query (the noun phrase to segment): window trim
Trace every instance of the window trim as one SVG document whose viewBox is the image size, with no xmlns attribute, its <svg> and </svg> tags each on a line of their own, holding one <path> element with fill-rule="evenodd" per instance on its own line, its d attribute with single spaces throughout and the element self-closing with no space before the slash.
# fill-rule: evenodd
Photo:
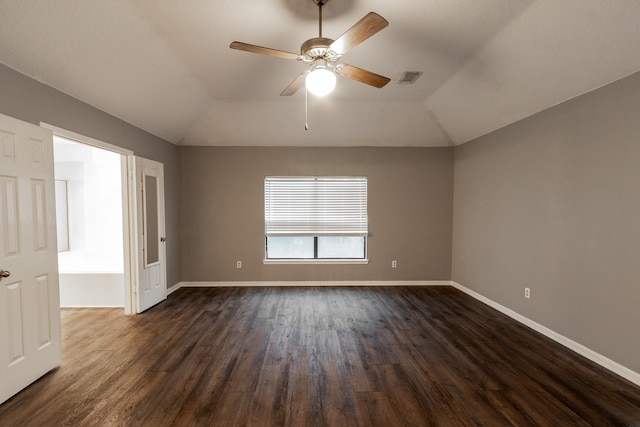
<svg viewBox="0 0 640 427">
<path fill-rule="evenodd" d="M 265 258 L 262 264 L 269 265 L 340 265 L 365 265 L 369 263 L 369 259 L 355 259 L 357 258 L 349 259 L 269 259 Z"/>
</svg>

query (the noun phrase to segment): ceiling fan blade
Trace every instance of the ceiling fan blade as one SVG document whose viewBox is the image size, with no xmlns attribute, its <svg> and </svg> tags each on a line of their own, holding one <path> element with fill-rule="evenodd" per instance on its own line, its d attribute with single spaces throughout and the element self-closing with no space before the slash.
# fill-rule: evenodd
<svg viewBox="0 0 640 427">
<path fill-rule="evenodd" d="M 278 50 L 245 43 L 237 41 L 233 41 L 230 45 L 230 48 L 255 53 L 287 59 L 297 59 L 300 55 L 295 53 Z"/>
<path fill-rule="evenodd" d="M 391 80 L 388 78 L 363 69 L 346 64 L 340 64 L 336 69 L 337 73 L 343 76 L 359 82 L 367 84 L 373 86 L 377 88 L 382 88 Z"/>
<path fill-rule="evenodd" d="M 338 54 L 342 55 L 372 36 L 389 25 L 388 21 L 376 13 L 374 12 L 370 12 L 337 39 L 330 45 L 330 50 Z"/>
<path fill-rule="evenodd" d="M 304 85 L 307 72 L 306 71 L 297 76 L 296 78 L 290 85 L 281 92 L 280 96 L 290 96 L 294 94 L 298 89 Z"/>
</svg>

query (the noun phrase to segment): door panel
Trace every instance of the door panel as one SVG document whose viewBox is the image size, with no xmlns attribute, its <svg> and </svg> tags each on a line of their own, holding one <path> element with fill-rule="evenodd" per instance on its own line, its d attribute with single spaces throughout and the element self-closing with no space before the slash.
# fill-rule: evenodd
<svg viewBox="0 0 640 427">
<path fill-rule="evenodd" d="M 33 212 L 32 216 L 33 220 L 34 238 L 34 251 L 42 251 L 47 249 L 47 230 L 45 218 L 46 214 L 45 211 L 46 203 L 44 190 L 45 188 L 45 182 L 42 180 L 31 179 L 32 197 L 32 206 Z"/>
<path fill-rule="evenodd" d="M 137 290 L 138 312 L 141 312 L 162 301 L 166 298 L 166 267 L 164 205 L 164 184 L 163 167 L 161 163 L 146 159 L 136 157 L 136 183 L 138 243 L 138 283 Z"/>
<path fill-rule="evenodd" d="M 49 296 L 49 275 L 42 275 L 37 277 L 36 278 L 36 290 L 38 314 L 38 348 L 41 348 L 47 345 L 51 342 L 51 328 L 49 304 L 50 297 Z"/>
<path fill-rule="evenodd" d="M 24 329 L 22 311 L 23 302 L 22 299 L 22 282 L 11 283 L 6 285 L 6 294 L 8 305 L 7 315 L 8 331 L 8 337 L 7 341 L 9 344 L 8 365 L 10 366 L 24 358 L 24 348 L 23 344 L 24 340 L 23 333 Z"/>
<path fill-rule="evenodd" d="M 55 209 L 52 135 L 50 131 L 0 114 L 0 224 L 2 235 L 0 239 L 0 269 L 5 272 L 0 279 L 0 379 L 0 404 L 59 364 L 61 360 L 61 348 L 57 253 L 55 230 Z"/>
<path fill-rule="evenodd" d="M 0 176 L 0 181 L 2 185 L 0 197 L 2 201 L 2 219 L 3 241 L 4 256 L 14 256 L 18 255 L 19 245 L 18 218 L 17 205 L 17 178 L 13 177 Z"/>
</svg>

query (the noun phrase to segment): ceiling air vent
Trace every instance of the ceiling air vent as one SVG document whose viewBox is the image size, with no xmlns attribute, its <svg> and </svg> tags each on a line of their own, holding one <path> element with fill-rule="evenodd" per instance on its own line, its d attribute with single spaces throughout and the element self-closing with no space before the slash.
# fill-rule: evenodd
<svg viewBox="0 0 640 427">
<path fill-rule="evenodd" d="M 423 72 L 417 71 L 407 71 L 402 74 L 401 78 L 396 82 L 399 84 L 411 84 L 415 83 L 418 78 L 423 74 Z"/>
</svg>

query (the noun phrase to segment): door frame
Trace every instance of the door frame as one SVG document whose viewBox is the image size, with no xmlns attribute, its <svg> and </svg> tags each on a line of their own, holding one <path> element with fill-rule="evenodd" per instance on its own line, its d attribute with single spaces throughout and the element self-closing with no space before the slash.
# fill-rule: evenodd
<svg viewBox="0 0 640 427">
<path fill-rule="evenodd" d="M 134 187 L 134 152 L 130 150 L 70 131 L 43 122 L 39 122 L 41 127 L 51 130 L 54 135 L 80 143 L 120 154 L 123 158 L 121 172 L 123 217 L 123 228 L 124 294 L 124 309 L 125 315 L 137 314 L 136 301 L 134 294 L 137 284 L 136 258 L 137 238 L 135 223 L 136 213 L 136 203 Z"/>
</svg>

